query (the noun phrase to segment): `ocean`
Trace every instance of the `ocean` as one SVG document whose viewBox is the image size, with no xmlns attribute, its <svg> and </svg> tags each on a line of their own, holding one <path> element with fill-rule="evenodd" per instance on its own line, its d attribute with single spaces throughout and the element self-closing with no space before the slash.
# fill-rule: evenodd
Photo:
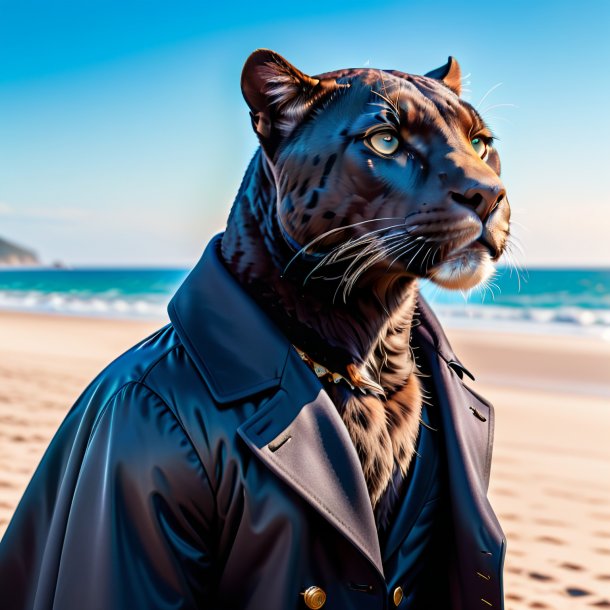
<svg viewBox="0 0 610 610">
<path fill-rule="evenodd" d="M 508 268 L 499 268 L 488 289 L 475 289 L 468 294 L 440 289 L 426 282 L 422 282 L 422 291 L 445 325 L 452 327 L 473 327 L 496 330 L 597 335 L 610 341 L 610 269 L 530 269 L 519 277 Z M 14 268 L 0 271 L 0 309 L 100 317 L 155 319 L 166 319 L 166 307 L 172 295 L 188 273 L 188 269 L 118 268 L 32 269 Z"/>
</svg>

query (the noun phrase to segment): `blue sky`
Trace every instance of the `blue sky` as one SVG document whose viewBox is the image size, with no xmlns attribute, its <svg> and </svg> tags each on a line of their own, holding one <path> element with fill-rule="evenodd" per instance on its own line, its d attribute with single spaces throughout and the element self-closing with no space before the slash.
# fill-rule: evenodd
<svg viewBox="0 0 610 610">
<path fill-rule="evenodd" d="M 239 183 L 256 145 L 239 87 L 240 68 L 250 52 L 259 47 L 273 48 L 306 72 L 316 73 L 343 67 L 371 66 L 423 73 L 444 63 L 453 54 L 469 76 L 467 99 L 476 104 L 493 88 L 480 107 L 496 133 L 517 234 L 525 250 L 520 260 L 526 265 L 610 265 L 610 197 L 606 182 L 609 164 L 610 121 L 608 117 L 610 45 L 610 2 L 590 0 L 575 2 L 458 2 L 437 1 L 367 2 L 247 3 L 164 2 L 66 1 L 10 3 L 0 0 L 0 235 L 34 248 L 46 262 L 61 260 L 71 264 L 132 265 L 192 265 L 211 235 L 222 230 Z"/>
</svg>

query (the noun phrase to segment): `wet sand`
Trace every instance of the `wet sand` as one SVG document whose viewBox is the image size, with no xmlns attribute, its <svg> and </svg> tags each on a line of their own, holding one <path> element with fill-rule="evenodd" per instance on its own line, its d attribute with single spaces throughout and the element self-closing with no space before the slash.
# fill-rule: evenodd
<svg viewBox="0 0 610 610">
<path fill-rule="evenodd" d="M 454 330 L 448 332 L 456 353 L 477 378 L 471 385 L 496 406 L 496 433 L 490 497 L 508 538 L 505 578 L 506 610 L 549 608 L 554 610 L 610 607 L 610 342 L 574 337 L 552 337 Z M 0 536 L 54 432 L 76 398 L 101 368 L 126 349 L 164 323 L 77 318 L 0 312 Z"/>
</svg>

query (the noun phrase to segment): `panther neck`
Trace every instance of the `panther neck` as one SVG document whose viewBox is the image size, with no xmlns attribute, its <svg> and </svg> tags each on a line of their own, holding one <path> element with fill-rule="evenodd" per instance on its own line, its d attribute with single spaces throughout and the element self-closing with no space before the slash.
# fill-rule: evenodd
<svg viewBox="0 0 610 610">
<path fill-rule="evenodd" d="M 319 363 L 364 385 L 380 385 L 387 396 L 402 387 L 414 368 L 409 347 L 409 340 L 417 292 L 417 282 L 404 276 L 387 274 L 376 278 L 363 278 L 363 284 L 354 288 L 346 304 L 339 300 L 333 304 L 334 282 L 320 280 L 303 285 L 302 280 L 311 268 L 301 261 L 291 275 L 282 277 L 282 272 L 294 253 L 281 236 L 274 211 L 277 195 L 269 165 L 259 149 L 250 163 L 232 208 L 221 244 L 221 254 L 229 269 L 247 291 L 274 320 L 291 341 Z"/>
</svg>

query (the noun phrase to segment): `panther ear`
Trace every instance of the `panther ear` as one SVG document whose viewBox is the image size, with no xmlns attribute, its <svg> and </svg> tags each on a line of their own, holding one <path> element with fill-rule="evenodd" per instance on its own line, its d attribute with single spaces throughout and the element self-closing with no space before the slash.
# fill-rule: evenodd
<svg viewBox="0 0 610 610">
<path fill-rule="evenodd" d="M 455 93 L 459 96 L 461 95 L 461 69 L 456 59 L 451 56 L 449 56 L 447 64 L 425 74 L 426 77 L 436 79 L 441 81 Z"/>
<path fill-rule="evenodd" d="M 320 100 L 341 86 L 332 79 L 316 79 L 303 73 L 278 54 L 268 49 L 258 49 L 251 54 L 245 63 L 241 78 L 241 87 L 244 97 L 250 108 L 253 126 L 262 142 L 271 140 L 290 132 L 314 106 Z"/>
</svg>

